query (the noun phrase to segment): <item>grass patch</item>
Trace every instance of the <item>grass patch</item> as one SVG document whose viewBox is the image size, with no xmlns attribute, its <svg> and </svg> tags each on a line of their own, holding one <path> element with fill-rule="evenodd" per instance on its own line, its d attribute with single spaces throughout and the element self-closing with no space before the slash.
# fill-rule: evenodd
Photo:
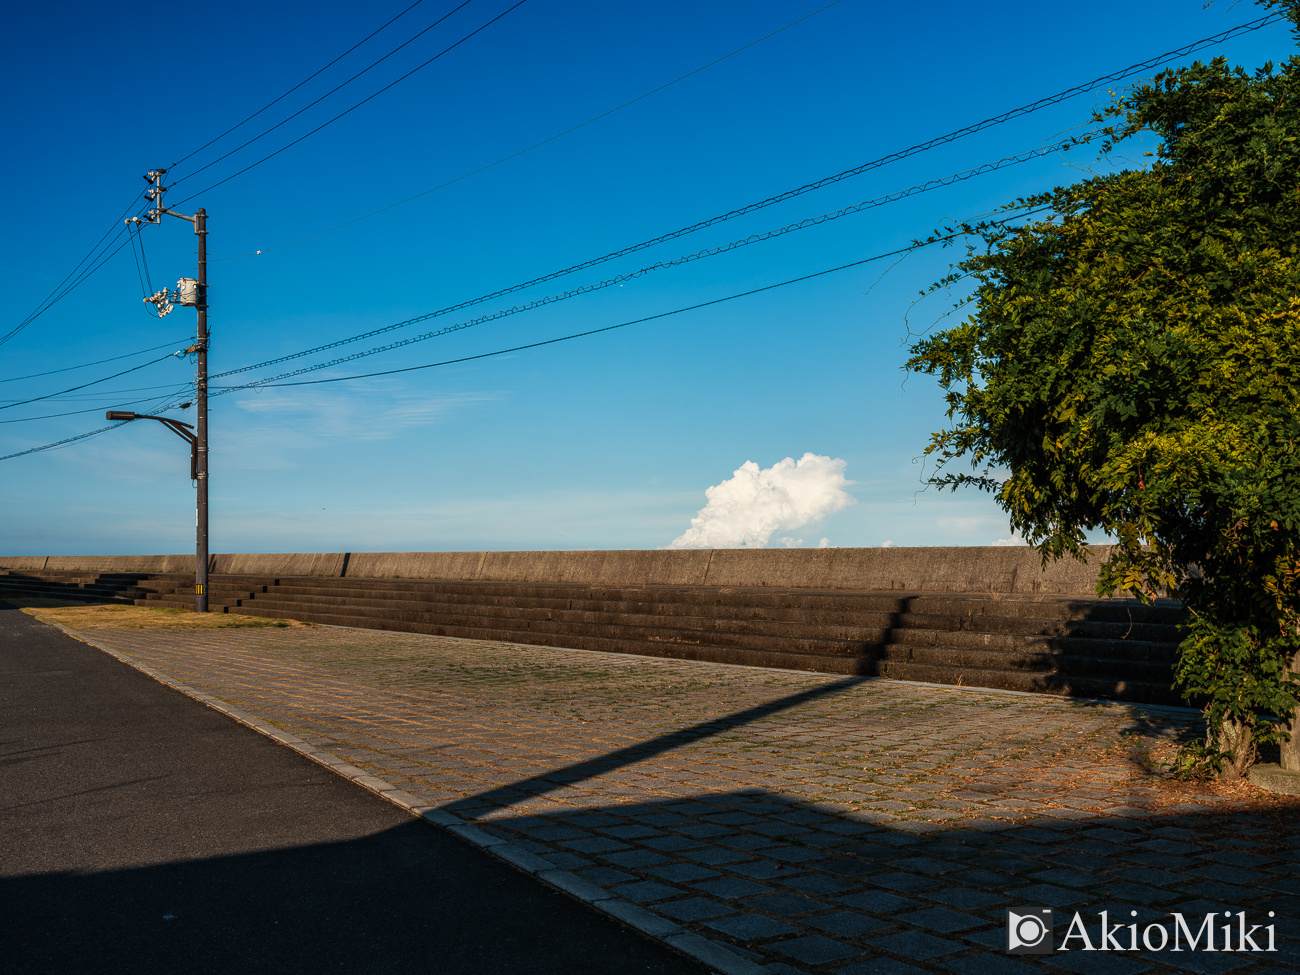
<svg viewBox="0 0 1300 975">
<path fill-rule="evenodd" d="M 263 618 L 239 614 L 214 612 L 199 614 L 187 609 L 106 603 L 94 604 L 77 601 L 6 594 L 3 600 L 32 615 L 47 619 L 73 630 L 116 629 L 185 630 L 240 628 L 300 628 L 313 625 L 292 620 Z"/>
</svg>

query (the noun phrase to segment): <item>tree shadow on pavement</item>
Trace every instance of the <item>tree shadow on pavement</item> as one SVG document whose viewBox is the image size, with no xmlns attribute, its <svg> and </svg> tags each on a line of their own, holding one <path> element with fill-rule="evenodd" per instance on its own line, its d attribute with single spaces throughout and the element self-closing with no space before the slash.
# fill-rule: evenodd
<svg viewBox="0 0 1300 975">
<path fill-rule="evenodd" d="M 558 815 L 492 815 L 477 824 L 497 837 L 730 949 L 771 971 L 860 975 L 1019 975 L 1074 972 L 1112 975 L 1181 972 L 1256 974 L 1300 971 L 1300 834 L 1292 828 L 1300 803 L 1263 815 L 1236 812 L 1041 820 L 954 828 L 920 820 L 875 824 L 791 797 L 757 789 L 611 804 Z M 1012 956 L 1006 952 L 1006 911 L 1025 913 L 1045 908 L 1056 911 L 1055 938 L 1059 945 L 1076 910 L 1080 912 L 1094 948 L 1102 946 L 1098 912 L 1105 911 L 1127 949 L 1130 923 L 1172 926 L 1170 912 L 1182 912 L 1195 932 L 1208 913 L 1245 912 L 1250 925 L 1276 924 L 1276 952 L 1223 953 L 1220 931 L 1217 953 L 1154 951 L 1086 951 L 1077 937 L 1068 952 Z M 1261 947 L 1268 946 L 1263 926 L 1253 933 Z"/>
<path fill-rule="evenodd" d="M 1144 971 L 1253 974 L 1300 970 L 1300 832 L 1293 827 L 1300 803 L 1279 803 L 1261 814 L 1183 806 L 1168 812 L 1128 810 L 1121 816 L 1057 807 L 1020 822 L 971 817 L 954 825 L 945 809 L 900 812 L 901 819 L 753 787 L 564 809 L 543 799 L 551 793 L 857 685 L 873 678 L 845 678 L 442 805 L 516 847 L 730 949 L 771 971 L 848 975 L 1027 975 L 1030 971 L 1138 975 Z M 1006 913 L 1045 909 L 1058 911 L 1057 940 L 1079 910 L 1094 946 L 1101 946 L 1098 911 L 1107 911 L 1112 924 L 1168 924 L 1173 910 L 1200 924 L 1208 912 L 1247 912 L 1251 924 L 1276 924 L 1277 953 L 1171 953 L 1163 951 L 1058 952 L 1044 958 L 1006 953 Z M 1121 708 L 1134 748 L 1128 759 L 1145 775 L 1156 778 L 1144 742 L 1175 742 L 1198 732 L 1194 714 L 1184 710 L 1086 700 L 1076 706 Z"/>
<path fill-rule="evenodd" d="M 521 794 L 542 795 L 684 746 L 724 732 L 736 729 L 811 701 L 830 696 L 858 685 L 872 678 L 850 677 L 807 689 L 722 717 L 703 722 L 609 753 L 475 795 L 461 802 L 454 801 L 443 806 L 449 811 L 460 814 L 467 810 L 481 806 L 483 802 L 504 802 Z"/>
</svg>

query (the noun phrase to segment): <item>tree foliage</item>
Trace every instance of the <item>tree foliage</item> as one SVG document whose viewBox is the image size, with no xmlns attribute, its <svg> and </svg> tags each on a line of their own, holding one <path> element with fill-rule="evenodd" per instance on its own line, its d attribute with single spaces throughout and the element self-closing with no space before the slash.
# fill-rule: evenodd
<svg viewBox="0 0 1300 975">
<path fill-rule="evenodd" d="M 954 488 L 968 484 L 993 491 L 1017 531 L 1050 558 L 1085 554 L 1085 532 L 1101 528 L 1119 540 L 1101 574 L 1099 592 L 1153 598 L 1162 590 L 1182 599 L 1189 615 L 1176 673 L 1186 695 L 1207 700 L 1213 743 L 1226 741 L 1223 728 L 1247 729 L 1228 759 L 1239 769 L 1250 759 L 1249 731 L 1260 741 L 1277 734 L 1261 716 L 1293 713 L 1300 689 L 1287 670 L 1300 645 L 1300 207 L 1300 57 L 1249 72 L 1218 59 L 1167 72 L 1117 99 L 1095 118 L 1103 156 L 1115 157 L 1146 132 L 1159 142 L 1146 165 L 1100 175 L 1011 204 L 1023 221 L 974 227 L 985 246 L 970 250 L 954 276 L 974 280 L 967 319 L 912 345 L 909 368 L 935 375 L 946 391 L 950 424 L 926 448 L 939 464 L 933 483 Z M 958 457 L 971 461 L 972 474 L 953 470 Z"/>
</svg>

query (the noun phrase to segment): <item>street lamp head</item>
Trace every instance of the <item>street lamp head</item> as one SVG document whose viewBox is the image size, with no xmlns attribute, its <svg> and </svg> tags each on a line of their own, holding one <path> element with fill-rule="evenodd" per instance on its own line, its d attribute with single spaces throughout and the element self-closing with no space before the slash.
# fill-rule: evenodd
<svg viewBox="0 0 1300 975">
<path fill-rule="evenodd" d="M 111 421 L 131 421 L 137 418 L 138 414 L 128 411 L 107 411 L 106 418 Z"/>
</svg>

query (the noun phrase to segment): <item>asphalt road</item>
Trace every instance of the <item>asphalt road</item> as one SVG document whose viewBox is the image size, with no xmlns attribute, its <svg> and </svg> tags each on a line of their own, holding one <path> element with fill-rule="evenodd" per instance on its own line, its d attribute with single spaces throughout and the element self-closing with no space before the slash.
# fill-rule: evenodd
<svg viewBox="0 0 1300 975">
<path fill-rule="evenodd" d="M 310 761 L 55 629 L 0 602 L 0 968 L 8 974 L 65 972 L 374 973 L 401 965 L 408 972 L 462 975 L 651 973 L 701 975 L 703 968 L 378 798 Z"/>
</svg>

